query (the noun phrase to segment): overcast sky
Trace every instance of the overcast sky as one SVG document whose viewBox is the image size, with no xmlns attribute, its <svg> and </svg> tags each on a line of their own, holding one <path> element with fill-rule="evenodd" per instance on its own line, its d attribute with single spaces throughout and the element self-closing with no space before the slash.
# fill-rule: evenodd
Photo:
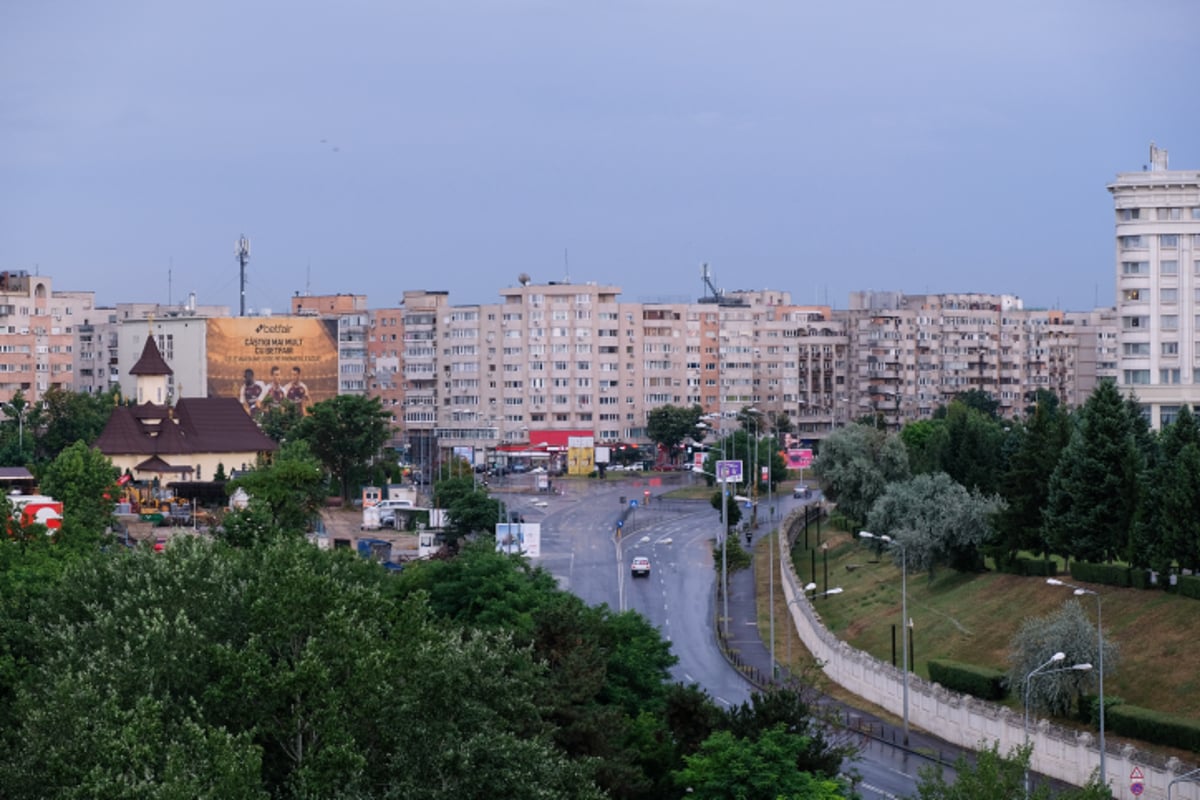
<svg viewBox="0 0 1200 800">
<path fill-rule="evenodd" d="M 234 243 L 243 232 L 252 241 L 246 295 L 248 309 L 283 311 L 293 293 L 367 293 L 372 308 L 395 306 L 406 289 L 449 290 L 452 304 L 489 303 L 524 271 L 537 283 L 565 280 L 617 285 L 627 301 L 698 298 L 705 261 L 721 289 L 783 289 L 797 302 L 846 306 L 850 290 L 1015 293 L 1029 306 L 1083 310 L 1114 302 L 1113 204 L 1105 186 L 1120 172 L 1142 170 L 1151 140 L 1170 151 L 1172 169 L 1200 169 L 1200 4 L 1191 0 L 1010 0 L 1004 3 L 764 0 L 280 0 L 176 2 L 13 0 L 0 4 L 0 268 L 49 274 L 58 289 L 95 289 L 98 301 L 180 302 L 193 290 L 201 302 L 240 306 Z"/>
</svg>

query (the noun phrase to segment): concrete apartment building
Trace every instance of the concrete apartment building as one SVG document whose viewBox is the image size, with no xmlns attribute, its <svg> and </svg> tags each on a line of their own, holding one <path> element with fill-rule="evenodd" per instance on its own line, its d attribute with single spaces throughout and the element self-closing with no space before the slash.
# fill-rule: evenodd
<svg viewBox="0 0 1200 800">
<path fill-rule="evenodd" d="M 78 326 L 91 319 L 94 312 L 94 291 L 54 291 L 52 278 L 19 270 L 0 272 L 0 402 L 8 402 L 20 391 L 27 402 L 37 402 L 52 386 L 72 391 L 77 381 L 75 356 L 78 342 Z"/>
<path fill-rule="evenodd" d="M 1154 429 L 1172 422 L 1184 404 L 1194 409 L 1200 401 L 1200 171 L 1169 170 L 1168 152 L 1151 144 L 1149 163 L 1141 172 L 1121 173 L 1108 188 L 1113 197 L 1115 214 L 1116 306 L 1120 352 L 1119 386 L 1124 392 L 1134 394 L 1143 405 Z"/>
</svg>

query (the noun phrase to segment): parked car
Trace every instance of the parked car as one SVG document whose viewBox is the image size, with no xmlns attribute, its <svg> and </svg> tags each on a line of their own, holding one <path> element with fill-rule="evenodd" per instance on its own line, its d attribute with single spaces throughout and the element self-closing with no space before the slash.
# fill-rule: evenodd
<svg viewBox="0 0 1200 800">
<path fill-rule="evenodd" d="M 525 473 L 529 471 L 529 465 L 519 463 L 511 465 L 510 469 L 513 474 Z"/>
<path fill-rule="evenodd" d="M 648 558 L 639 556 L 634 558 L 631 563 L 631 572 L 633 577 L 644 576 L 649 576 L 651 568 L 651 564 Z"/>
<path fill-rule="evenodd" d="M 804 484 L 797 484 L 793 490 L 793 498 L 800 499 L 809 497 L 811 494 L 810 488 Z"/>
</svg>

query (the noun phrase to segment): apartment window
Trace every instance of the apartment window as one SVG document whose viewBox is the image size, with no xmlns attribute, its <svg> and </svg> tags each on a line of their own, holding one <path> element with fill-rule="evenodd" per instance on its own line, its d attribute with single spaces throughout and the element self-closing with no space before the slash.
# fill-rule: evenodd
<svg viewBox="0 0 1200 800">
<path fill-rule="evenodd" d="M 1182 219 L 1183 208 L 1158 208 L 1156 216 L 1158 220 L 1162 220 L 1177 221 Z"/>
<path fill-rule="evenodd" d="M 1178 288 L 1162 287 L 1160 290 L 1160 302 L 1173 304 L 1178 302 Z"/>
<path fill-rule="evenodd" d="M 1160 315 L 1160 330 L 1178 330 L 1178 315 Z"/>
<path fill-rule="evenodd" d="M 1150 372 L 1147 370 L 1123 370 L 1123 383 L 1127 385 L 1148 385 Z"/>
<path fill-rule="evenodd" d="M 1136 235 L 1118 237 L 1119 246 L 1123 249 L 1145 249 L 1147 245 L 1143 236 Z"/>
<path fill-rule="evenodd" d="M 1191 216 L 1192 220 L 1200 220 L 1200 207 L 1192 207 L 1191 210 Z"/>
<path fill-rule="evenodd" d="M 1159 407 L 1159 412 L 1160 428 L 1174 423 L 1177 419 L 1180 412 L 1180 406 L 1176 405 L 1169 406 L 1165 405 Z"/>
<path fill-rule="evenodd" d="M 1148 275 L 1150 271 L 1149 268 L 1149 262 L 1145 261 L 1127 261 L 1122 263 L 1122 273 L 1125 275 Z"/>
<path fill-rule="evenodd" d="M 1159 369 L 1159 384 L 1177 384 L 1181 383 L 1181 370 L 1177 368 L 1171 369 Z"/>
<path fill-rule="evenodd" d="M 1123 291 L 1122 295 L 1124 302 L 1134 302 L 1139 301 L 1142 299 L 1141 295 L 1142 289 L 1128 289 Z"/>
<path fill-rule="evenodd" d="M 1147 342 L 1127 342 L 1122 344 L 1124 356 L 1146 356 L 1150 355 L 1150 344 Z"/>
<path fill-rule="evenodd" d="M 1129 209 L 1121 209 L 1119 212 L 1119 217 L 1121 221 L 1127 221 L 1125 222 L 1140 220 L 1140 213 L 1141 209 L 1137 208 L 1131 208 Z"/>
<path fill-rule="evenodd" d="M 1160 275 L 1178 275 L 1178 260 L 1164 260 L 1160 262 Z"/>
<path fill-rule="evenodd" d="M 1178 356 L 1178 342 L 1164 341 L 1166 342 L 1161 342 L 1161 355 L 1166 356 Z"/>
<path fill-rule="evenodd" d="M 1122 327 L 1127 330 L 1148 328 L 1149 321 L 1147 316 L 1126 316 L 1122 318 Z"/>
<path fill-rule="evenodd" d="M 1163 234 L 1159 236 L 1159 242 L 1160 248 L 1167 249 L 1174 249 L 1178 248 L 1178 235 L 1174 234 Z"/>
</svg>

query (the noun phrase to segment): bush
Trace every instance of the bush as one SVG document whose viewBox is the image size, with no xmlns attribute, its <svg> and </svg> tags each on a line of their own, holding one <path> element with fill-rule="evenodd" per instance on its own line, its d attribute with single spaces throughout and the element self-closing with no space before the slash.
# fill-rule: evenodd
<svg viewBox="0 0 1200 800">
<path fill-rule="evenodd" d="M 996 564 L 997 570 L 1005 573 L 1023 576 L 1042 577 L 1056 577 L 1058 573 L 1058 563 L 1051 559 L 1044 559 L 1028 557 L 1016 557 L 1014 558 L 996 558 Z"/>
<path fill-rule="evenodd" d="M 1106 703 L 1106 729 L 1117 734 L 1148 742 L 1186 749 L 1200 753 L 1200 721 L 1125 704 L 1113 705 Z"/>
<path fill-rule="evenodd" d="M 968 694 L 981 699 L 992 701 L 1003 700 L 1008 692 L 1006 673 L 989 668 L 947 660 L 939 659 L 928 661 L 928 669 L 931 680 L 950 690 Z"/>
<path fill-rule="evenodd" d="M 1111 586 L 1132 587 L 1131 568 L 1123 566 L 1075 561 L 1070 566 L 1070 573 L 1073 579 L 1083 582 L 1093 583 Z"/>
<path fill-rule="evenodd" d="M 1200 576 L 1188 576 L 1180 575 L 1177 580 L 1176 590 L 1180 596 L 1195 599 L 1200 599 Z"/>
</svg>

